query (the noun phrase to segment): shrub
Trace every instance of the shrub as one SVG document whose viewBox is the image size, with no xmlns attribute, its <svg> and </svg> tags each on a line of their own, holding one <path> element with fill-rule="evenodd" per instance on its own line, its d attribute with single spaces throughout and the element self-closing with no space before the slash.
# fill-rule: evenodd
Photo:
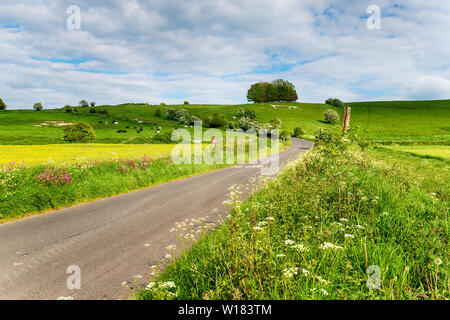
<svg viewBox="0 0 450 320">
<path fill-rule="evenodd" d="M 189 105 L 189 102 L 188 101 L 184 101 L 184 105 Z"/>
<path fill-rule="evenodd" d="M 282 125 L 282 121 L 279 119 L 274 119 L 270 121 L 270 125 L 271 129 L 281 129 Z"/>
<path fill-rule="evenodd" d="M 79 104 L 80 107 L 88 107 L 89 105 L 87 101 L 83 99 L 83 100 L 80 101 Z"/>
<path fill-rule="evenodd" d="M 166 144 L 173 143 L 172 138 L 171 140 L 172 134 L 169 132 L 167 132 L 163 134 L 156 134 L 152 139 L 154 143 Z"/>
<path fill-rule="evenodd" d="M 157 108 L 154 113 L 155 116 L 160 118 L 162 117 L 162 113 L 161 109 Z"/>
<path fill-rule="evenodd" d="M 339 114 L 335 111 L 331 109 L 329 109 L 325 111 L 324 116 L 326 122 L 333 124 L 337 123 L 339 120 Z"/>
<path fill-rule="evenodd" d="M 329 105 L 332 105 L 336 107 L 344 107 L 344 103 L 339 99 L 336 99 L 330 98 L 326 100 L 325 103 Z"/>
<path fill-rule="evenodd" d="M 224 115 L 219 113 L 214 113 L 213 115 L 209 117 L 207 121 L 210 128 L 219 128 L 224 127 L 227 125 L 227 121 Z"/>
<path fill-rule="evenodd" d="M 100 109 L 102 110 L 98 110 L 98 113 L 103 115 L 107 115 L 108 113 L 109 112 L 105 109 Z"/>
<path fill-rule="evenodd" d="M 7 106 L 6 105 L 0 97 L 0 110 L 6 110 Z"/>
<path fill-rule="evenodd" d="M 91 107 L 95 107 L 96 104 L 95 101 L 92 101 L 90 104 Z"/>
<path fill-rule="evenodd" d="M 190 120 L 190 116 L 189 112 L 185 109 L 180 109 L 175 112 L 175 120 L 179 121 L 183 124 L 188 124 Z"/>
<path fill-rule="evenodd" d="M 279 139 L 285 141 L 286 141 L 291 138 L 291 134 L 286 130 L 282 130 L 279 135 Z"/>
<path fill-rule="evenodd" d="M 89 113 L 93 113 L 91 114 L 96 113 L 97 113 L 97 110 L 93 107 L 92 106 L 89 110 Z"/>
<path fill-rule="evenodd" d="M 297 126 L 294 130 L 293 136 L 299 138 L 303 135 L 305 134 L 305 132 L 302 128 L 298 127 Z"/>
<path fill-rule="evenodd" d="M 172 120 L 176 120 L 176 110 L 171 108 L 169 108 L 166 113 L 166 115 L 167 119 Z"/>
<path fill-rule="evenodd" d="M 64 138 L 65 141 L 86 141 L 93 140 L 95 137 L 95 132 L 93 128 L 90 124 L 82 122 L 79 122 L 72 125 L 65 127 L 64 130 L 65 135 Z"/>
<path fill-rule="evenodd" d="M 238 123 L 239 128 L 240 128 L 245 131 L 252 129 L 258 132 L 260 130 L 261 126 L 261 125 L 258 121 L 250 119 L 246 117 L 244 117 L 240 119 Z"/>
<path fill-rule="evenodd" d="M 161 101 L 160 106 L 166 106 L 166 103 L 162 102 Z"/>
<path fill-rule="evenodd" d="M 236 116 L 240 118 L 244 117 L 245 111 L 244 113 L 244 109 L 240 108 L 239 108 L 236 115 L 238 115 Z"/>
<path fill-rule="evenodd" d="M 342 138 L 342 134 L 337 131 L 326 130 L 322 128 L 318 128 L 315 133 L 315 137 L 314 142 L 318 147 L 323 146 L 325 147 L 320 150 L 326 154 L 330 154 L 338 155 L 342 154 L 347 148 L 347 146 L 344 142 Z"/>
<path fill-rule="evenodd" d="M 71 113 L 75 110 L 69 105 L 66 105 L 64 108 L 65 112 L 70 113 Z"/>
<path fill-rule="evenodd" d="M 37 111 L 41 111 L 43 108 L 42 104 L 39 102 L 40 103 L 35 103 L 33 106 L 33 108 Z"/>
<path fill-rule="evenodd" d="M 255 119 L 256 117 L 256 115 L 254 111 L 252 110 L 247 109 L 246 111 L 245 109 L 244 116 L 245 117 L 251 119 Z"/>
<path fill-rule="evenodd" d="M 190 124 L 192 125 L 195 123 L 193 122 L 200 121 L 202 120 L 198 117 L 194 115 L 195 116 L 191 116 L 190 120 Z"/>
</svg>

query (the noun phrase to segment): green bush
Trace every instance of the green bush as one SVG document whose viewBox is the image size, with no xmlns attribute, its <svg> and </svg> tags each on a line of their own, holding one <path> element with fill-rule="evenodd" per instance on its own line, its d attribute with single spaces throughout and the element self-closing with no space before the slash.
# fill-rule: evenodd
<svg viewBox="0 0 450 320">
<path fill-rule="evenodd" d="M 163 144 L 167 144 L 174 143 L 171 138 L 172 136 L 173 135 L 169 132 L 167 132 L 163 134 L 157 134 L 152 138 L 152 142 L 154 143 Z"/>
<path fill-rule="evenodd" d="M 6 110 L 7 106 L 6 105 L 0 97 L 0 110 Z"/>
<path fill-rule="evenodd" d="M 193 125 L 195 124 L 193 123 L 197 121 L 201 121 L 201 119 L 197 116 L 193 115 L 195 116 L 191 116 L 190 120 L 190 124 Z"/>
<path fill-rule="evenodd" d="M 40 103 L 35 103 L 33 106 L 33 108 L 37 111 L 41 111 L 43 108 L 42 104 L 39 102 Z"/>
<path fill-rule="evenodd" d="M 97 111 L 94 107 L 93 108 L 92 106 L 89 110 L 89 113 L 93 114 L 98 112 Z"/>
<path fill-rule="evenodd" d="M 166 112 L 166 118 L 170 120 L 177 120 L 176 117 L 176 110 L 172 108 L 169 108 Z"/>
<path fill-rule="evenodd" d="M 83 99 L 83 100 L 80 101 L 79 104 L 80 107 L 88 107 L 89 105 L 87 101 Z"/>
<path fill-rule="evenodd" d="M 279 135 L 279 139 L 285 141 L 286 141 L 291 138 L 291 133 L 286 130 L 282 130 Z"/>
<path fill-rule="evenodd" d="M 219 128 L 227 126 L 227 121 L 224 115 L 219 113 L 214 113 L 213 115 L 209 117 L 207 121 L 210 128 Z"/>
<path fill-rule="evenodd" d="M 73 113 L 74 109 L 69 105 L 66 105 L 64 108 L 65 112 L 68 113 Z"/>
<path fill-rule="evenodd" d="M 237 110 L 237 117 L 241 118 L 245 116 L 245 114 L 244 109 L 240 108 Z"/>
<path fill-rule="evenodd" d="M 157 108 L 154 113 L 155 116 L 160 118 L 162 117 L 162 113 L 161 109 Z"/>
<path fill-rule="evenodd" d="M 336 99 L 330 98 L 325 101 L 326 104 L 331 105 L 337 107 L 344 107 L 344 103 L 339 99 Z"/>
<path fill-rule="evenodd" d="M 326 122 L 333 124 L 337 123 L 339 120 L 339 114 L 335 111 L 331 109 L 329 109 L 325 111 L 324 116 Z"/>
<path fill-rule="evenodd" d="M 92 101 L 90 104 L 91 107 L 95 107 L 96 103 L 95 101 Z"/>
<path fill-rule="evenodd" d="M 247 110 L 244 111 L 244 117 L 251 119 L 255 119 L 256 117 L 256 115 L 254 111 L 252 110 L 247 109 Z"/>
<path fill-rule="evenodd" d="M 160 106 L 166 106 L 166 103 L 162 102 L 161 101 Z"/>
<path fill-rule="evenodd" d="M 184 105 L 189 105 L 189 102 L 188 101 L 184 101 Z"/>
<path fill-rule="evenodd" d="M 299 138 L 303 135 L 305 134 L 305 132 L 302 128 L 298 127 L 294 128 L 294 131 L 293 136 Z"/>
<path fill-rule="evenodd" d="M 95 132 L 93 128 L 90 124 L 83 122 L 79 122 L 72 125 L 68 126 L 64 128 L 64 134 L 65 132 L 64 139 L 66 141 L 89 141 L 95 139 Z"/>
<path fill-rule="evenodd" d="M 109 112 L 105 109 L 100 109 L 102 110 L 98 110 L 98 113 L 103 115 L 107 115 L 108 113 Z"/>
</svg>

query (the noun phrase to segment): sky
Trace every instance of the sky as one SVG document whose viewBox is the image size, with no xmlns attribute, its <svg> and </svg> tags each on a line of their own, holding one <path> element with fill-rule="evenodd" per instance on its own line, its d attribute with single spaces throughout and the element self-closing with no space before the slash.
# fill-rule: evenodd
<svg viewBox="0 0 450 320">
<path fill-rule="evenodd" d="M 252 83 L 282 78 L 295 84 L 301 102 L 324 102 L 327 98 L 334 97 L 349 101 L 450 99 L 450 1 L 446 0 L 337 0 L 177 0 L 57 0 L 1 0 L 0 8 L 0 96 L 9 108 L 31 108 L 35 102 L 42 102 L 45 108 L 62 107 L 67 104 L 76 105 L 82 98 L 100 104 L 116 104 L 132 102 L 180 104 L 186 101 L 202 104 L 224 104 L 247 103 L 246 93 Z M 369 5 L 380 8 L 379 25 L 372 11 L 368 12 Z"/>
</svg>

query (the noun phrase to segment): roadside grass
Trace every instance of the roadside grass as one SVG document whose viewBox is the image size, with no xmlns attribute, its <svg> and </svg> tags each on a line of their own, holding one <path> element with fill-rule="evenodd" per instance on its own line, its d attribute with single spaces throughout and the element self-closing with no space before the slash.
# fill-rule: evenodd
<svg viewBox="0 0 450 320">
<path fill-rule="evenodd" d="M 384 146 L 383 148 L 397 151 L 404 152 L 414 155 L 425 158 L 435 158 L 443 160 L 450 160 L 450 146 L 436 145 L 432 145 L 426 146 L 420 145 L 422 146 Z"/>
<path fill-rule="evenodd" d="M 145 290 L 130 293 L 134 299 L 449 299 L 449 231 L 448 210 L 449 206 L 448 163 L 437 159 L 421 159 L 408 154 L 382 149 L 371 149 L 364 153 L 352 149 L 341 152 L 333 147 L 319 145 L 288 167 L 274 181 L 262 180 L 254 183 L 254 194 L 243 203 L 239 187 L 230 190 L 229 213 L 217 227 L 203 219 L 178 222 L 172 231 L 179 233 L 181 254 L 169 266 L 153 265 L 154 276 Z M 168 246 L 167 250 L 170 255 L 175 246 Z M 369 289 L 367 284 L 380 288 Z"/>
</svg>

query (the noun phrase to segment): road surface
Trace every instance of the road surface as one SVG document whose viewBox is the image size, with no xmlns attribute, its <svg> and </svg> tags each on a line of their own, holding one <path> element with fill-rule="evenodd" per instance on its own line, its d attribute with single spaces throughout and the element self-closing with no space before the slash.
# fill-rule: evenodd
<svg viewBox="0 0 450 320">
<path fill-rule="evenodd" d="M 248 165 L 227 168 L 145 189 L 77 206 L 0 225 L 0 299 L 56 299 L 60 297 L 71 297 L 75 299 L 124 299 L 128 297 L 127 288 L 122 286 L 122 282 L 133 283 L 134 276 L 141 275 L 142 279 L 134 281 L 137 286 L 145 285 L 150 276 L 151 266 L 164 260 L 167 245 L 178 244 L 176 234 L 169 232 L 175 223 L 187 219 L 210 216 L 211 221 L 217 221 L 217 215 L 226 213 L 223 203 L 227 198 L 229 187 L 236 184 L 248 185 L 251 177 L 259 175 L 261 169 Z M 292 147 L 280 154 L 280 163 L 285 164 L 313 146 L 312 142 L 299 139 L 293 139 Z M 80 268 L 80 289 L 68 290 L 67 281 L 71 274 L 67 273 L 67 268 L 74 265 Z"/>
</svg>

